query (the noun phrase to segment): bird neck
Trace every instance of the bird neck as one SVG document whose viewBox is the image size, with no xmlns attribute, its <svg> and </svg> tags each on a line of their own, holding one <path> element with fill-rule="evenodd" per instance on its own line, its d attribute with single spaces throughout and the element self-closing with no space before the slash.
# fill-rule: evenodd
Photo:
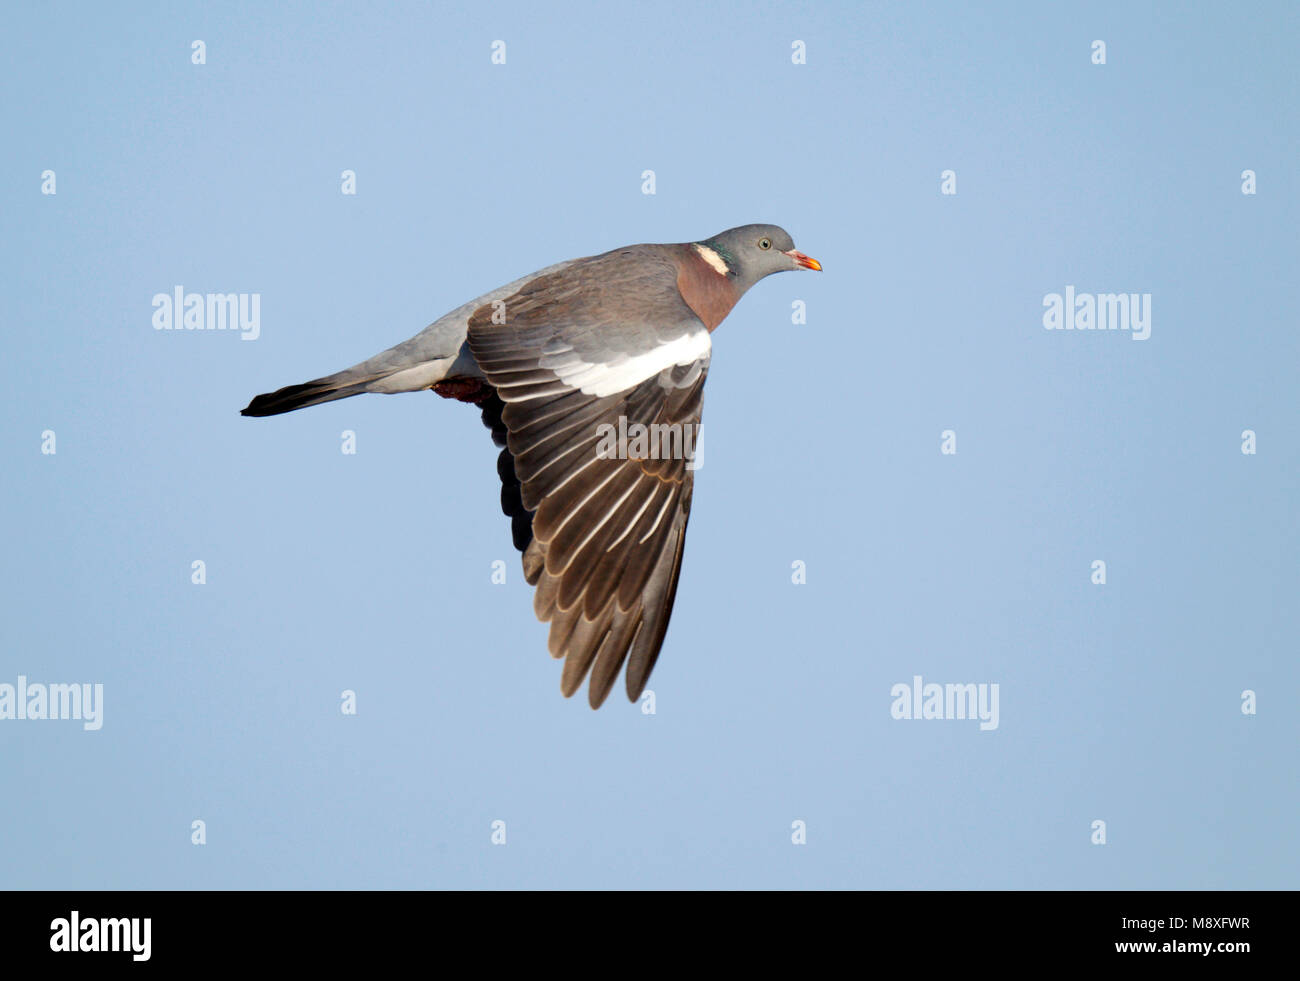
<svg viewBox="0 0 1300 981">
<path fill-rule="evenodd" d="M 679 292 L 687 304 L 705 325 L 712 332 L 725 318 L 738 301 L 742 293 L 734 273 L 721 252 L 707 243 L 693 243 L 682 249 L 677 281 Z"/>
</svg>

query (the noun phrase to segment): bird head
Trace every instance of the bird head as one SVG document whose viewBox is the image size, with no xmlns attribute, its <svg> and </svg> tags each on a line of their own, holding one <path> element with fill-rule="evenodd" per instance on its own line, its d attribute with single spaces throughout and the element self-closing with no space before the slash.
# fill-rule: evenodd
<svg viewBox="0 0 1300 981">
<path fill-rule="evenodd" d="M 789 233 L 779 226 L 764 224 L 751 224 L 730 229 L 695 244 L 709 250 L 725 268 L 725 274 L 732 278 L 741 293 L 763 278 L 773 273 L 798 269 L 810 269 L 819 271 L 823 268 L 819 262 L 796 249 Z M 717 268 L 711 257 L 704 255 Z"/>
</svg>

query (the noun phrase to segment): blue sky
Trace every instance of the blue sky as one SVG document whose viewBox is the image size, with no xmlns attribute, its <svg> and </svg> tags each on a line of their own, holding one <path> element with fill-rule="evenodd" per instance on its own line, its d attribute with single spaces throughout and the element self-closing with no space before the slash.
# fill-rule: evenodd
<svg viewBox="0 0 1300 981">
<path fill-rule="evenodd" d="M 0 886 L 24 888 L 1294 888 L 1297 883 L 1297 472 L 1297 11 L 1292 4 L 787 4 L 362 6 L 306 3 L 9 9 L 0 114 L 3 291 L 4 594 L 0 681 L 102 683 L 104 722 L 0 720 Z M 653 678 L 654 715 L 615 695 L 599 713 L 564 698 L 497 502 L 496 452 L 472 409 L 424 393 L 351 399 L 268 420 L 237 415 L 252 395 L 340 369 L 404 339 L 461 302 L 549 263 L 638 241 L 688 241 L 755 220 L 782 224 L 826 272 L 776 276 L 754 288 L 715 335 L 690 532 L 675 615 Z M 151 298 L 175 289 L 261 294 L 261 335 L 153 330 Z M 1065 291 L 1151 294 L 1152 333 L 1044 330 L 1043 298 Z M 892 686 L 924 681 L 999 685 L 1000 724 L 891 718 Z"/>
</svg>

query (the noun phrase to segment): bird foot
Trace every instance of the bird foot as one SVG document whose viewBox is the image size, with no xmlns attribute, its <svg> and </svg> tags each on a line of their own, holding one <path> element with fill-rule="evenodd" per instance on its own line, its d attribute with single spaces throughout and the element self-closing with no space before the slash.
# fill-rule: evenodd
<svg viewBox="0 0 1300 981">
<path fill-rule="evenodd" d="M 492 394 L 492 389 L 484 380 L 472 378 L 453 378 L 435 382 L 430 389 L 443 398 L 450 398 L 467 403 L 480 404 Z"/>
</svg>

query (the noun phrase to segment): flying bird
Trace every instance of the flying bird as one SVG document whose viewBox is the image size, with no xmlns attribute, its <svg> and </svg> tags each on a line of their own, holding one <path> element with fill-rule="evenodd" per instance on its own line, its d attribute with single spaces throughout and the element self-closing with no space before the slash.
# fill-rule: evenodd
<svg viewBox="0 0 1300 981">
<path fill-rule="evenodd" d="M 567 698 L 590 676 L 587 696 L 592 709 L 602 705 L 626 661 L 625 686 L 630 701 L 639 699 L 663 644 L 679 577 L 695 472 L 679 437 L 667 459 L 643 441 L 610 453 L 610 433 L 697 431 L 711 352 L 711 334 L 751 286 L 772 273 L 798 269 L 821 270 L 820 263 L 796 249 L 789 233 L 775 225 L 744 225 L 694 243 L 633 245 L 551 266 L 469 301 L 408 340 L 344 371 L 255 397 L 241 414 L 264 417 L 364 393 L 392 393 L 431 390 L 441 396 L 477 404 L 497 446 L 502 510 L 510 519 L 538 619 L 549 624 L 549 653 L 564 660 L 560 689 Z"/>
</svg>

